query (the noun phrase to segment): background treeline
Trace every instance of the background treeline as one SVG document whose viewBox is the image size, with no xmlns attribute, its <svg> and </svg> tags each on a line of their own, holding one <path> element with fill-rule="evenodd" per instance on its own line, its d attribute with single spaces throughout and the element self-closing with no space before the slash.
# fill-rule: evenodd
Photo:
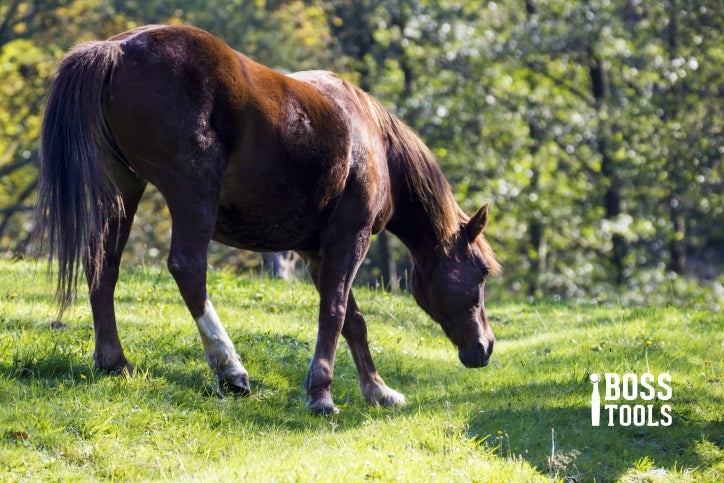
<svg viewBox="0 0 724 483">
<path fill-rule="evenodd" d="M 720 0 L 517 1 L 278 0 L 6 1 L 0 5 L 0 249 L 8 256 L 20 256 L 29 250 L 38 163 L 37 143 L 45 95 L 56 64 L 66 50 L 79 41 L 100 39 L 145 23 L 188 23 L 204 28 L 261 63 L 286 72 L 317 68 L 333 70 L 369 91 L 420 134 L 440 162 L 462 206 L 470 213 L 485 202 L 491 202 L 490 238 L 504 265 L 504 276 L 490 285 L 494 295 L 561 296 L 631 303 L 692 303 L 719 310 L 724 303 L 724 187 L 722 183 L 724 148 L 724 11 Z M 171 228 L 162 197 L 150 189 L 140 210 L 126 257 L 147 263 L 164 262 Z M 408 263 L 403 246 L 384 234 L 376 239 L 358 281 L 405 286 Z M 232 263 L 244 268 L 258 266 L 260 256 L 211 246 L 213 263 Z"/>
</svg>

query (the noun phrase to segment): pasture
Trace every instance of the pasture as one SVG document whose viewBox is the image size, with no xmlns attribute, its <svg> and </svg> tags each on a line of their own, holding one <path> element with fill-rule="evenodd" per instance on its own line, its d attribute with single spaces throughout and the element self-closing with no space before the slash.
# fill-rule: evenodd
<svg viewBox="0 0 724 483">
<path fill-rule="evenodd" d="M 0 481 L 172 480 L 177 481 L 363 481 L 529 481 L 534 480 L 721 481 L 724 477 L 724 315 L 685 307 L 641 308 L 546 301 L 525 302 L 489 299 L 486 307 L 497 341 L 489 367 L 465 370 L 439 327 L 406 295 L 356 289 L 357 300 L 368 321 L 370 345 L 379 371 L 391 387 L 406 394 L 406 407 L 380 409 L 364 403 L 352 359 L 344 342 L 340 343 L 332 394 L 341 412 L 324 418 L 307 412 L 302 384 L 314 346 L 319 298 L 309 282 L 290 283 L 220 270 L 209 270 L 209 294 L 250 374 L 253 394 L 244 398 L 223 395 L 207 365 L 198 332 L 165 267 L 124 267 L 115 294 L 120 337 L 136 373 L 131 377 L 102 374 L 92 368 L 93 327 L 85 289 L 60 322 L 54 320 L 53 289 L 42 263 L 0 260 Z M 591 427 L 591 373 L 671 374 L 671 426 L 610 426 Z"/>
</svg>

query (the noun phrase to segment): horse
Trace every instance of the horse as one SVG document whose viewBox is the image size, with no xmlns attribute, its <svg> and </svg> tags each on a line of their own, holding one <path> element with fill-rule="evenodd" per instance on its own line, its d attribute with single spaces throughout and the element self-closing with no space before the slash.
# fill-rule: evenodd
<svg viewBox="0 0 724 483">
<path fill-rule="evenodd" d="M 64 55 L 48 94 L 40 139 L 41 162 L 35 227 L 51 264 L 57 259 L 56 299 L 61 316 L 75 297 L 81 272 L 87 280 L 95 335 L 94 363 L 97 369 L 114 373 L 134 370 L 124 354 L 117 330 L 113 299 L 122 255 L 141 196 L 148 183 L 154 184 L 166 200 L 173 226 L 167 266 L 199 331 L 208 364 L 226 392 L 248 394 L 251 390 L 248 374 L 212 304 L 206 288 L 207 248 L 212 239 L 233 247 L 261 251 L 294 250 L 302 256 L 320 297 L 316 346 L 303 385 L 309 410 L 327 414 L 336 410 L 331 394 L 335 356 L 340 334 L 345 338 L 355 362 L 364 399 L 375 406 L 405 405 L 405 396 L 387 386 L 375 367 L 368 346 L 366 322 L 353 296 L 352 282 L 374 235 L 384 228 L 404 242 L 412 258 L 411 289 L 415 301 L 439 325 L 458 350 L 459 359 L 467 368 L 487 365 L 495 340 L 484 309 L 484 283 L 500 267 L 483 233 L 488 221 L 488 204 L 469 217 L 462 211 L 432 154 L 414 132 L 367 93 L 329 71 L 307 71 L 285 75 L 251 60 L 208 32 L 189 26 L 150 25 L 137 28 L 106 39 L 79 44 Z"/>
</svg>

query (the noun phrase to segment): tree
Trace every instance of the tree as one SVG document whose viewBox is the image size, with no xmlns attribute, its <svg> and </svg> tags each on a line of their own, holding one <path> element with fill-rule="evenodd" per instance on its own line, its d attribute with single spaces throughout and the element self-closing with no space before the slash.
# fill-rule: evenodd
<svg viewBox="0 0 724 483">
<path fill-rule="evenodd" d="M 716 299 L 706 287 L 724 284 L 719 274 L 724 261 L 724 191 L 722 187 L 724 132 L 724 49 L 724 15 L 717 0 L 671 0 L 610 2 L 605 0 L 489 2 L 478 1 L 324 0 L 316 3 L 297 0 L 204 0 L 128 2 L 11 0 L 0 7 L 0 95 L 7 108 L 0 112 L 0 247 L 15 249 L 27 239 L 37 165 L 36 143 L 43 98 L 56 61 L 75 41 L 102 38 L 143 23 L 191 23 L 208 30 L 260 62 L 285 71 L 325 67 L 362 86 L 419 133 L 441 165 L 462 207 L 469 212 L 490 201 L 492 221 L 487 232 L 505 267 L 505 278 L 494 285 L 512 293 L 533 296 L 558 295 L 650 302 L 655 294 L 669 297 L 700 292 L 704 300 Z M 129 248 L 129 258 L 159 258 L 169 230 L 163 199 L 151 190 L 143 202 Z M 407 268 L 404 246 L 381 235 L 361 270 L 363 283 L 388 282 Z M 211 246 L 211 258 L 247 267 L 259 263 L 257 258 Z"/>
</svg>

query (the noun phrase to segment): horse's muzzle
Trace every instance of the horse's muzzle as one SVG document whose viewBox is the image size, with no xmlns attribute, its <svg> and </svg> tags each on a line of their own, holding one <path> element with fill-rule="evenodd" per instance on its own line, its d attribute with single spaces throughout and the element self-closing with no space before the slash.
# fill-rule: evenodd
<svg viewBox="0 0 724 483">
<path fill-rule="evenodd" d="M 477 341 L 470 344 L 464 348 L 460 348 L 458 352 L 459 358 L 465 367 L 470 368 L 475 368 L 484 367 L 488 364 L 490 356 L 493 351 L 494 340 L 487 341 L 487 348 L 485 343 L 481 341 Z"/>
</svg>

